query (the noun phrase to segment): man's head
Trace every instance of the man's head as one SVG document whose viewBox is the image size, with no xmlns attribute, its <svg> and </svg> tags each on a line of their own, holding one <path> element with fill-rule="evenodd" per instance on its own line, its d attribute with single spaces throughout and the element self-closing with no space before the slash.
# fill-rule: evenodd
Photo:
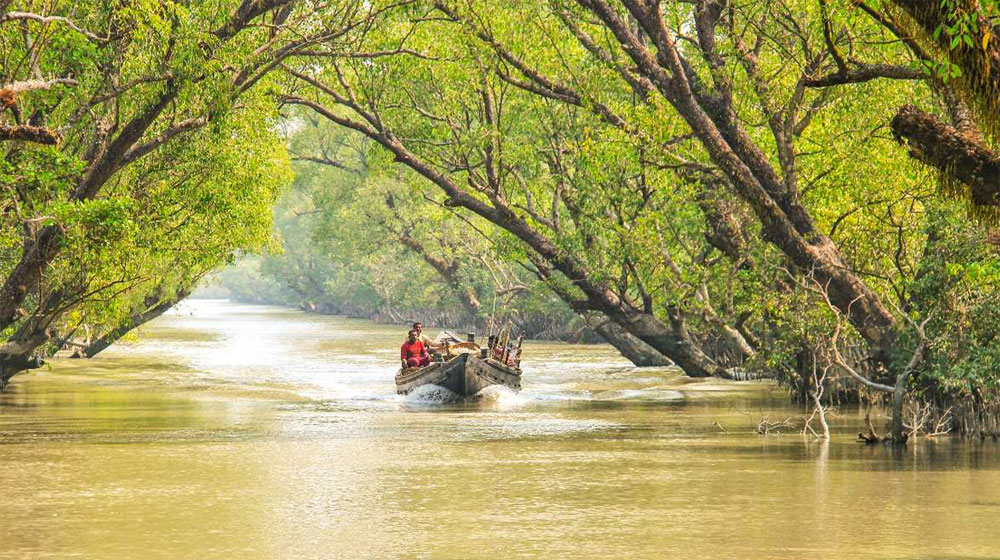
<svg viewBox="0 0 1000 560">
<path fill-rule="evenodd" d="M 408 340 L 410 343 L 417 341 L 418 331 L 415 329 L 408 331 Z"/>
<path fill-rule="evenodd" d="M 422 323 L 418 322 L 414 322 L 411 328 L 418 333 L 418 336 L 422 331 Z"/>
</svg>

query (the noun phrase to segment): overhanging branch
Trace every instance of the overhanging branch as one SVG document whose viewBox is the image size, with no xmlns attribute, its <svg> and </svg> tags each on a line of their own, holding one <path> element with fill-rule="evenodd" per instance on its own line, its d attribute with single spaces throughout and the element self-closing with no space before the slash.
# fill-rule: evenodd
<svg viewBox="0 0 1000 560">
<path fill-rule="evenodd" d="M 894 136 L 900 143 L 906 143 L 912 157 L 941 171 L 947 176 L 970 186 L 970 199 L 975 205 L 988 206 L 1000 206 L 1000 157 L 975 136 L 960 131 L 944 122 L 936 116 L 925 112 L 912 105 L 906 105 L 899 110 L 890 125 Z"/>
</svg>

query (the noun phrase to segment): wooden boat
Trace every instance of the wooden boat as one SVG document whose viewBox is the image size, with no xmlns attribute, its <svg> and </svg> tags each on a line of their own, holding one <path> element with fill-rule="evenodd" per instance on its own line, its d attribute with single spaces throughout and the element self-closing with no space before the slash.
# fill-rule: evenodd
<svg viewBox="0 0 1000 560">
<path fill-rule="evenodd" d="M 443 362 L 436 362 L 424 367 L 402 369 L 396 374 L 397 394 L 407 394 L 421 386 L 431 384 L 446 388 L 464 398 L 472 397 L 484 388 L 493 385 L 503 385 L 515 390 L 520 390 L 521 371 L 517 367 L 506 365 L 492 358 L 481 358 L 471 353 L 463 353 Z"/>
</svg>

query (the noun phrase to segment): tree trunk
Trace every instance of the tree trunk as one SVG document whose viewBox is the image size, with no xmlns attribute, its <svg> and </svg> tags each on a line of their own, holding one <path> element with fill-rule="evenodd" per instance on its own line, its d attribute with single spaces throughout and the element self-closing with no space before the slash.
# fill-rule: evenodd
<svg viewBox="0 0 1000 560">
<path fill-rule="evenodd" d="M 730 376 L 726 370 L 703 352 L 696 342 L 691 339 L 686 330 L 682 316 L 678 313 L 671 315 L 671 326 L 650 315 L 643 313 L 626 314 L 619 309 L 606 309 L 605 314 L 633 335 L 671 360 L 690 377 L 715 377 L 726 378 Z"/>
<path fill-rule="evenodd" d="M 724 81 L 716 84 L 720 91 L 710 91 L 703 80 L 696 76 L 684 53 L 674 41 L 675 34 L 667 29 L 657 4 L 625 2 L 629 12 L 656 49 L 638 40 L 635 33 L 617 11 L 604 0 L 579 1 L 609 28 L 635 65 L 635 70 L 651 84 L 687 123 L 713 163 L 724 173 L 734 191 L 750 207 L 761 223 L 763 237 L 781 250 L 798 269 L 810 273 L 827 292 L 831 301 L 848 319 L 870 346 L 873 357 L 888 368 L 891 363 L 891 355 L 897 333 L 896 321 L 877 295 L 857 276 L 836 245 L 827 237 L 816 230 L 812 217 L 801 203 L 794 181 L 794 161 L 782 162 L 784 177 L 780 176 L 763 150 L 743 128 L 732 102 L 730 85 Z M 714 28 L 717 18 L 706 27 L 700 21 L 698 31 L 704 55 L 718 65 L 717 74 L 723 75 L 725 62 L 714 50 Z M 778 152 L 795 153 L 782 130 L 774 139 L 786 142 Z"/>
<path fill-rule="evenodd" d="M 9 382 L 10 378 L 16 374 L 21 372 L 41 367 L 46 362 L 40 357 L 33 354 L 19 354 L 15 355 L 0 355 L 0 391 L 4 390 Z"/>
<path fill-rule="evenodd" d="M 964 133 L 942 121 L 938 117 L 922 111 L 911 105 L 906 105 L 899 110 L 891 123 L 891 128 L 896 139 L 908 145 L 912 157 L 969 186 L 972 203 L 976 205 L 1000 205 L 1000 158 L 979 139 L 969 133 Z"/>
<path fill-rule="evenodd" d="M 588 310 L 600 312 L 631 334 L 647 344 L 666 357 L 692 377 L 727 377 L 726 370 L 707 356 L 687 334 L 683 327 L 683 320 L 678 311 L 677 317 L 671 317 L 671 326 L 652 315 L 633 308 L 602 284 L 594 284 L 591 275 L 579 258 L 560 249 L 505 206 L 499 205 L 480 214 L 517 237 L 564 275 L 584 293 Z M 479 204 L 468 204 L 467 208 L 478 213 Z"/>
<path fill-rule="evenodd" d="M 0 141 L 6 141 L 10 140 L 19 141 L 25 141 L 50 145 L 57 145 L 61 139 L 57 132 L 47 128 L 28 125 L 19 125 L 13 126 L 0 124 Z"/>
<path fill-rule="evenodd" d="M 673 307 L 671 311 L 671 325 L 667 324 L 652 315 L 634 309 L 619 300 L 617 296 L 605 287 L 593 284 L 581 263 L 571 257 L 557 251 L 544 239 L 535 239 L 526 231 L 515 228 L 509 232 L 522 237 L 516 232 L 521 230 L 527 243 L 544 257 L 547 252 L 549 261 L 586 295 L 586 299 L 578 299 L 554 282 L 549 285 L 573 309 L 579 313 L 590 311 L 600 313 L 619 326 L 626 332 L 647 345 L 682 369 L 690 377 L 728 377 L 728 372 L 703 352 L 687 333 L 680 311 Z M 546 280 L 551 274 L 540 262 L 536 262 L 541 277 Z"/>
<path fill-rule="evenodd" d="M 464 207 L 513 235 L 569 279 L 585 295 L 585 304 L 572 299 L 567 300 L 576 311 L 588 310 L 600 312 L 632 334 L 671 360 L 691 377 L 727 376 L 727 371 L 702 352 L 691 339 L 652 315 L 635 309 L 623 301 L 602 283 L 596 283 L 580 258 L 563 250 L 514 212 L 506 202 L 497 196 L 491 196 L 488 203 L 459 186 L 453 178 L 429 164 L 411 151 L 393 134 L 378 124 L 376 128 L 343 116 L 316 102 L 303 98 L 288 96 L 284 101 L 309 107 L 331 121 L 361 133 L 383 146 L 395 156 L 395 161 L 408 167 L 436 185 L 448 196 L 447 205 Z M 369 110 L 344 97 L 337 101 L 364 117 L 369 124 L 380 121 Z M 488 191 L 485 187 L 473 185 L 480 191 Z M 307 81 L 311 80 L 299 74 L 293 74 Z"/>
<path fill-rule="evenodd" d="M 613 346 L 627 359 L 638 367 L 660 367 L 672 365 L 668 359 L 646 343 L 632 335 L 622 327 L 597 313 L 584 313 L 580 315 L 586 324 L 603 338 L 607 342 Z"/>
<path fill-rule="evenodd" d="M 29 291 L 37 286 L 41 279 L 42 272 L 56 255 L 60 249 L 62 239 L 61 232 L 58 226 L 45 226 L 39 231 L 36 239 L 27 246 L 23 256 L 7 278 L 0 290 L 0 329 L 5 329 L 14 323 L 18 318 L 19 310 Z"/>
<path fill-rule="evenodd" d="M 726 341 L 729 348 L 738 358 L 741 363 L 757 357 L 757 352 L 740 330 L 720 321 L 718 326 L 722 334 L 723 340 Z"/>
<path fill-rule="evenodd" d="M 64 292 L 57 290 L 48 294 L 44 297 L 35 313 L 22 322 L 16 332 L 11 335 L 0 348 L 0 386 L 5 386 L 10 378 L 23 371 L 39 367 L 44 363 L 41 357 L 34 352 L 54 338 L 54 334 L 49 327 L 51 323 L 60 313 L 60 307 L 63 302 Z"/>
<path fill-rule="evenodd" d="M 481 308 L 481 304 L 472 287 L 462 282 L 458 274 L 460 263 L 456 260 L 449 262 L 441 257 L 431 254 L 421 242 L 413 236 L 405 225 L 405 219 L 397 209 L 394 197 L 390 193 L 384 196 L 386 206 L 400 223 L 399 229 L 393 228 L 391 224 L 382 222 L 382 226 L 387 230 L 395 234 L 400 243 L 417 254 L 438 273 L 439 277 L 452 289 L 474 322 Z"/>
<path fill-rule="evenodd" d="M 995 130 L 996 115 L 1000 108 L 1000 43 L 997 39 L 998 29 L 983 6 L 975 0 L 957 0 L 953 3 L 922 0 L 892 0 L 912 21 L 918 30 L 917 38 L 932 45 L 962 72 L 955 79 L 964 93 L 961 105 L 966 99 L 979 115 L 994 123 L 981 123 L 984 130 Z M 1000 206 L 1000 157 L 981 140 L 967 110 L 955 115 L 954 110 L 955 103 L 946 96 L 945 101 L 951 107 L 961 131 L 947 125 L 935 117 L 908 105 L 901 108 L 891 123 L 896 139 L 905 139 L 910 147 L 910 155 L 970 187 L 971 202 L 976 205 Z M 971 28 L 972 42 L 959 41 L 947 30 L 960 18 Z"/>
<path fill-rule="evenodd" d="M 190 294 L 190 290 L 181 290 L 176 293 L 175 297 L 167 300 L 161 300 L 157 297 L 147 297 L 145 310 L 133 314 L 124 322 L 116 328 L 94 340 L 82 350 L 82 356 L 86 358 L 92 358 L 109 347 L 124 335 L 138 327 L 160 316 Z"/>
<path fill-rule="evenodd" d="M 121 168 L 148 153 L 171 137 L 160 134 L 161 141 L 152 140 L 143 145 L 138 144 L 164 111 L 174 102 L 182 87 L 169 72 L 159 95 L 127 121 L 120 123 L 119 133 L 106 142 L 96 141 L 89 147 L 83 160 L 86 165 L 67 201 L 72 202 L 87 201 L 96 197 L 104 186 Z M 61 225 L 49 225 L 40 230 L 0 289 L 0 331 L 17 322 L 20 308 L 30 290 L 36 287 L 62 247 L 63 237 Z M 213 32 L 219 40 L 214 42 L 214 48 L 219 48 L 249 26 L 252 19 L 291 2 L 291 0 L 244 0 L 237 11 L 230 16 L 225 24 Z M 9 2 L 0 0 L 0 10 L 6 9 Z M 193 130 L 194 126 L 178 130 Z M 211 111 L 212 116 L 220 111 Z"/>
<path fill-rule="evenodd" d="M 701 184 L 703 189 L 698 195 L 697 202 L 705 217 L 707 228 L 704 235 L 706 240 L 709 244 L 734 262 L 740 262 L 746 258 L 746 246 L 748 241 L 734 203 L 723 197 L 724 187 L 721 180 L 702 180 Z"/>
<path fill-rule="evenodd" d="M 909 374 L 908 369 L 901 372 L 897 375 L 893 392 L 891 415 L 890 442 L 894 444 L 905 444 L 909 436 L 904 433 L 905 429 L 903 422 L 903 406 L 906 394 Z"/>
</svg>

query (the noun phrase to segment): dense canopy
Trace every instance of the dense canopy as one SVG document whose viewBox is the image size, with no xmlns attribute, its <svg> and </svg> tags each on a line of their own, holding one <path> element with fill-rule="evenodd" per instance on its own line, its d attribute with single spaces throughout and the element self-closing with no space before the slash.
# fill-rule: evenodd
<svg viewBox="0 0 1000 560">
<path fill-rule="evenodd" d="M 996 431 L 1000 261 L 994 232 L 1000 185 L 996 113 L 1000 55 L 997 2 L 882 0 L 669 0 L 357 1 L 246 0 L 184 3 L 0 2 L 3 168 L 1 328 L 4 379 L 85 330 L 90 354 L 188 294 L 201 276 L 245 253 L 265 250 L 270 254 L 227 273 L 229 288 L 261 298 L 402 321 L 418 313 L 442 323 L 480 324 L 500 314 L 536 336 L 573 337 L 590 328 L 639 365 L 677 364 L 690 376 L 740 377 L 751 373 L 780 380 L 819 413 L 844 398 L 891 402 L 893 442 L 949 414 L 958 431 Z M 271 241 L 271 207 L 282 193 L 275 212 L 279 235 Z"/>
</svg>

